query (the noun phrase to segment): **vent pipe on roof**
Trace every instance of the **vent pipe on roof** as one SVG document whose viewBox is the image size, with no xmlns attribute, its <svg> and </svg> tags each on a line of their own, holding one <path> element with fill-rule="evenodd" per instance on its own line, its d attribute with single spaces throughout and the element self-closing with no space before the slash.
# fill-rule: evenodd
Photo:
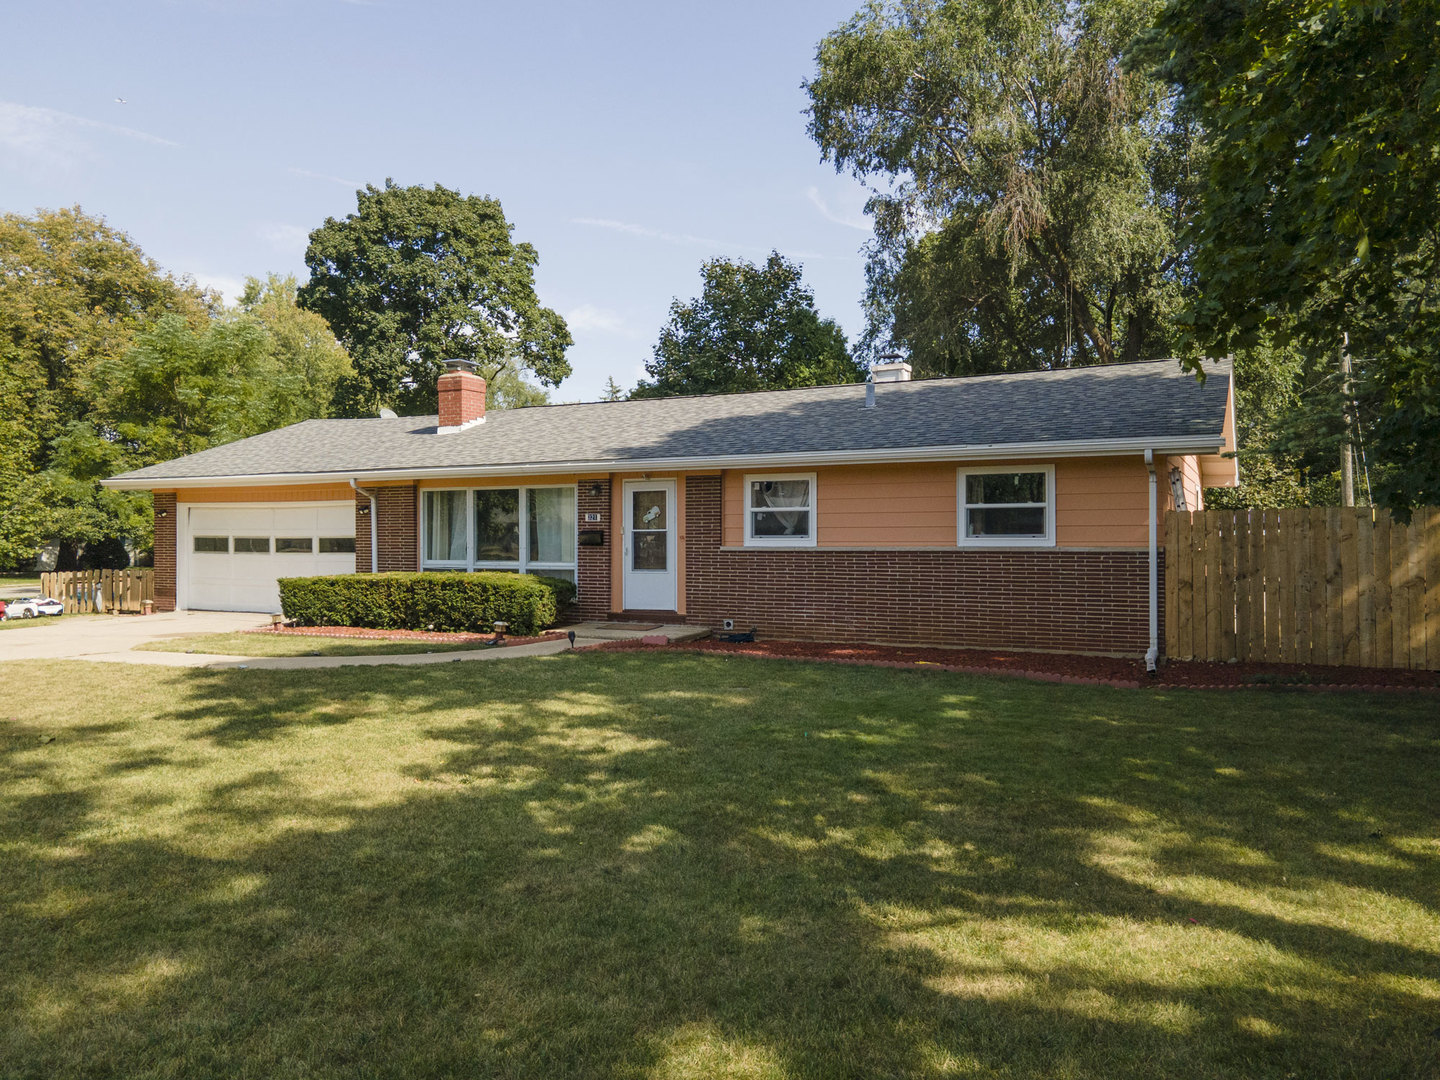
<svg viewBox="0 0 1440 1080">
<path fill-rule="evenodd" d="M 873 374 L 867 377 L 866 383 L 865 408 L 872 409 L 876 407 L 875 386 L 875 382 Z"/>
</svg>

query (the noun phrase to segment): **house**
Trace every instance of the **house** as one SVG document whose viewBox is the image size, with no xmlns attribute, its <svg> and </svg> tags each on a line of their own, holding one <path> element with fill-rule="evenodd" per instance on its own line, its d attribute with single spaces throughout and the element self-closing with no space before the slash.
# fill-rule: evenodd
<svg viewBox="0 0 1440 1080">
<path fill-rule="evenodd" d="M 549 406 L 486 414 L 484 381 L 456 361 L 439 380 L 440 416 L 313 420 L 114 477 L 108 487 L 154 491 L 156 608 L 278 610 L 277 578 L 322 573 L 499 569 L 571 578 L 586 617 L 633 616 L 807 638 L 1139 653 L 1157 641 L 1163 564 L 1154 526 L 1169 507 L 1201 509 L 1203 487 L 1236 484 L 1233 388 L 1229 364 L 1209 364 L 1202 384 L 1171 360 L 1145 363 L 953 379 L 911 380 L 905 363 L 876 367 L 872 383 L 724 395 Z"/>
</svg>

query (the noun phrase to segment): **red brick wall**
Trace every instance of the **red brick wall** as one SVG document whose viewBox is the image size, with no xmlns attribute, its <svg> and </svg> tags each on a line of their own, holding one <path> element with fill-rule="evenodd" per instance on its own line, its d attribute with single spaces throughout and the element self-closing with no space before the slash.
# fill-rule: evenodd
<svg viewBox="0 0 1440 1080">
<path fill-rule="evenodd" d="M 438 401 L 439 427 L 454 427 L 484 417 L 486 405 L 486 381 L 481 377 L 463 372 L 443 374 L 438 381 Z"/>
<path fill-rule="evenodd" d="M 723 619 L 734 618 L 737 630 L 757 626 L 763 634 L 796 638 L 1142 654 L 1148 646 L 1147 554 L 1143 551 L 1043 550 L 721 550 L 721 478 L 691 477 L 687 479 L 687 622 L 719 628 Z"/>
<path fill-rule="evenodd" d="M 577 507 L 580 530 L 601 528 L 606 536 L 603 546 L 580 546 L 577 551 L 577 580 L 580 611 L 586 618 L 603 619 L 609 615 L 611 602 L 611 575 L 612 545 L 615 539 L 614 530 L 617 526 L 611 519 L 611 485 L 609 479 L 581 479 L 578 484 Z M 599 513 L 599 523 L 587 523 L 584 516 L 588 513 Z M 600 493 L 592 495 L 590 490 L 597 485 Z"/>
<path fill-rule="evenodd" d="M 377 506 L 378 522 L 379 572 L 415 571 L 419 570 L 418 527 L 418 490 L 414 484 L 374 488 Z M 368 571 L 370 562 L 369 549 L 370 524 L 366 520 L 363 525 L 364 569 Z M 360 565 L 362 516 L 357 513 L 357 569 Z"/>
<path fill-rule="evenodd" d="M 355 498 L 355 573 L 370 573 L 372 568 L 371 547 L 371 503 L 369 497 L 356 493 Z"/>
<path fill-rule="evenodd" d="M 153 492 L 152 497 L 155 514 L 154 531 L 153 562 L 155 574 L 155 610 L 166 612 L 176 610 L 176 564 L 178 519 L 176 494 L 172 492 Z"/>
</svg>

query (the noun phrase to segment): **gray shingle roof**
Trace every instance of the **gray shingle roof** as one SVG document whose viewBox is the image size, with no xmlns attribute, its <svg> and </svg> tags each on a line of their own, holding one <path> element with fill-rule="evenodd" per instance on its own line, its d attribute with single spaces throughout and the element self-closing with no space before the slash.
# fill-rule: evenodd
<svg viewBox="0 0 1440 1080">
<path fill-rule="evenodd" d="M 1105 440 L 1163 447 L 1221 438 L 1231 373 L 1228 363 L 1207 364 L 1208 378 L 1202 385 L 1172 360 L 1043 372 L 878 384 L 876 409 L 864 409 L 865 386 L 849 385 L 751 393 L 552 406 L 491 413 L 484 422 L 454 433 L 437 434 L 436 417 L 312 420 L 115 477 L 127 486 L 159 486 L 163 481 L 286 475 L 374 474 L 421 469 L 487 470 L 513 466 L 517 472 L 561 465 L 626 467 L 666 461 L 877 451 L 880 455 L 909 448 L 982 448 Z"/>
</svg>

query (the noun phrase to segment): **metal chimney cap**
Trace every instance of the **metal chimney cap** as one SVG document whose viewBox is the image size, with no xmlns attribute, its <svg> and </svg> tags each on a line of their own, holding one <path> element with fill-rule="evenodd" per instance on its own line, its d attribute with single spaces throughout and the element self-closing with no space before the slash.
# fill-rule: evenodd
<svg viewBox="0 0 1440 1080">
<path fill-rule="evenodd" d="M 442 361 L 448 373 L 464 373 L 475 374 L 477 370 L 477 366 L 474 361 L 466 358 L 453 358 Z"/>
</svg>

